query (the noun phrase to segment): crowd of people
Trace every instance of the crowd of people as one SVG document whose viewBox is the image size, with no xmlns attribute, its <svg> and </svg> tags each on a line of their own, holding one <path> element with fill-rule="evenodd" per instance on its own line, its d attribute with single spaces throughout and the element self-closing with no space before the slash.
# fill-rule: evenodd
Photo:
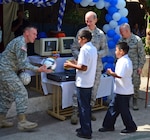
<svg viewBox="0 0 150 140">
<path fill-rule="evenodd" d="M 78 115 L 79 115 L 80 128 L 76 129 L 77 136 L 82 138 L 91 139 L 92 137 L 92 128 L 91 119 L 96 120 L 92 114 L 92 108 L 95 104 L 96 99 L 96 95 L 100 81 L 101 73 L 103 69 L 101 58 L 107 55 L 108 53 L 107 39 L 103 31 L 96 26 L 97 20 L 97 15 L 94 11 L 90 11 L 85 14 L 85 22 L 87 26 L 81 29 L 77 32 L 76 39 L 72 45 L 71 48 L 74 60 L 64 62 L 64 67 L 75 68 L 76 70 L 76 91 L 73 96 L 73 104 L 74 108 L 73 115 L 71 118 L 71 123 L 77 123 Z M 113 76 L 115 81 L 114 84 L 114 95 L 112 100 L 109 105 L 108 109 L 101 128 L 99 130 L 100 132 L 113 131 L 115 130 L 115 123 L 118 116 L 120 114 L 122 118 L 125 129 L 121 130 L 121 133 L 129 133 L 136 132 L 137 128 L 136 124 L 133 120 L 130 112 L 129 105 L 130 98 L 134 99 L 133 100 L 133 109 L 138 111 L 138 101 L 140 81 L 140 75 L 145 62 L 145 53 L 143 44 L 138 31 L 132 32 L 129 23 L 125 23 L 120 26 L 120 33 L 121 37 L 119 41 L 116 45 L 116 49 L 115 53 L 117 61 L 114 73 L 111 69 L 107 69 L 107 74 Z M 14 100 L 16 104 L 16 108 L 18 119 L 18 130 L 30 130 L 36 128 L 39 124 L 32 122 L 28 121 L 25 114 L 27 107 L 28 94 L 26 88 L 20 80 L 18 76 L 18 71 L 27 69 L 38 72 L 51 72 L 51 70 L 46 69 L 45 65 L 38 67 L 31 64 L 27 61 L 27 43 L 33 43 L 37 37 L 37 29 L 34 27 L 29 25 L 22 17 L 22 11 L 18 11 L 17 14 L 18 18 L 12 23 L 12 30 L 15 34 L 15 38 L 9 42 L 5 49 L 2 53 L 0 57 L 0 75 L 1 79 L 0 92 L 0 128 L 5 127 L 9 127 L 13 126 L 13 122 L 9 122 L 6 117 L 6 115 Z"/>
</svg>

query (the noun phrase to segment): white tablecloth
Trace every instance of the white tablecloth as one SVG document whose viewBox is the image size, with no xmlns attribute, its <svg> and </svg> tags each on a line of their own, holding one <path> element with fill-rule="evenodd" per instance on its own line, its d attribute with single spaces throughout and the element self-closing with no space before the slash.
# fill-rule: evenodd
<svg viewBox="0 0 150 140">
<path fill-rule="evenodd" d="M 72 97 L 75 87 L 75 83 L 74 81 L 64 82 L 58 82 L 47 79 L 46 74 L 44 73 L 41 74 L 42 83 L 42 87 L 45 95 L 49 94 L 47 93 L 52 93 L 52 85 L 56 85 L 61 87 L 62 95 L 62 108 L 66 108 L 67 107 L 72 106 Z M 101 81 L 99 86 L 98 91 L 96 98 L 99 98 L 111 95 L 111 94 L 113 90 L 113 77 L 109 76 L 107 77 L 103 77 L 103 74 L 101 77 Z"/>
<path fill-rule="evenodd" d="M 75 87 L 75 83 L 74 81 L 64 82 L 57 82 L 47 79 L 46 74 L 47 73 L 41 73 L 41 82 L 44 93 L 46 96 L 48 93 L 52 93 L 52 85 L 60 86 L 61 87 L 62 95 L 62 108 L 66 108 L 67 107 L 72 106 L 72 97 Z M 108 77 L 103 75 L 101 77 L 101 81 L 98 89 L 97 98 L 99 98 L 111 95 L 111 94 L 113 90 L 113 77 L 109 76 Z M 55 70 L 55 72 L 62 72 L 64 71 L 63 66 L 64 62 L 71 57 L 64 57 L 62 58 L 57 58 L 56 60 L 57 66 Z M 30 62 L 34 63 L 41 64 L 41 63 L 44 58 L 39 56 L 30 56 L 29 58 Z"/>
</svg>

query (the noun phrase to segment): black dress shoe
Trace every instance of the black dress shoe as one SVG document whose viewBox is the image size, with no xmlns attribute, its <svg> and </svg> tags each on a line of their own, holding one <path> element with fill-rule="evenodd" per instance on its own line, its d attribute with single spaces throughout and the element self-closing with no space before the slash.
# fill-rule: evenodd
<svg viewBox="0 0 150 140">
<path fill-rule="evenodd" d="M 78 132 L 77 135 L 78 137 L 87 139 L 91 139 L 93 137 L 90 135 L 83 135 L 82 133 Z"/>
<path fill-rule="evenodd" d="M 105 127 L 101 128 L 97 131 L 101 132 L 114 131 L 114 128 L 103 128 Z"/>
<path fill-rule="evenodd" d="M 132 133 L 137 131 L 135 129 L 131 130 L 124 129 L 120 132 L 123 133 Z"/>
<path fill-rule="evenodd" d="M 77 128 L 76 131 L 76 132 L 80 132 L 81 130 L 81 128 Z"/>
<path fill-rule="evenodd" d="M 77 128 L 76 131 L 77 132 L 81 132 L 81 128 Z M 92 132 L 92 131 L 91 130 L 91 132 Z"/>
</svg>

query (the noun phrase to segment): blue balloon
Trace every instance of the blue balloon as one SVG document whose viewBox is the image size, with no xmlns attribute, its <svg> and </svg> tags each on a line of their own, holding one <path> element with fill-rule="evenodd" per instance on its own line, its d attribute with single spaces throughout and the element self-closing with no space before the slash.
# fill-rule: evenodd
<svg viewBox="0 0 150 140">
<path fill-rule="evenodd" d="M 111 2 L 111 0 L 103 0 L 106 2 Z"/>
<path fill-rule="evenodd" d="M 116 7 L 112 6 L 111 5 L 108 9 L 108 13 L 111 15 L 112 15 L 117 12 L 118 12 L 118 9 Z"/>
<path fill-rule="evenodd" d="M 113 40 L 109 40 L 108 43 L 108 48 L 111 49 L 115 48 L 116 44 Z"/>
<path fill-rule="evenodd" d="M 93 2 L 98 2 L 100 0 L 93 0 Z"/>
<path fill-rule="evenodd" d="M 120 35 L 116 34 L 113 38 L 114 42 L 117 43 L 119 41 L 120 37 Z"/>
<path fill-rule="evenodd" d="M 103 101 L 107 101 L 107 96 L 103 97 L 102 96 Z"/>
<path fill-rule="evenodd" d="M 107 62 L 107 58 L 109 57 L 106 56 L 101 58 L 102 62 L 103 63 Z"/>
<path fill-rule="evenodd" d="M 37 37 L 37 39 L 43 38 L 47 38 L 47 36 L 45 32 L 40 32 Z"/>
<path fill-rule="evenodd" d="M 23 1 L 26 3 L 27 3 L 30 1 L 28 0 Z"/>
<path fill-rule="evenodd" d="M 106 14 L 105 19 L 108 23 L 109 22 L 114 19 L 112 17 L 110 14 Z"/>
<path fill-rule="evenodd" d="M 75 3 L 79 4 L 82 0 L 74 0 Z"/>
<path fill-rule="evenodd" d="M 115 71 L 115 67 L 114 64 L 110 63 L 107 63 L 104 67 L 104 69 L 106 72 L 109 67 L 112 71 Z"/>
<path fill-rule="evenodd" d="M 110 63 L 114 64 L 113 63 L 115 62 L 115 58 L 112 56 L 108 56 L 107 58 L 107 62 Z"/>
<path fill-rule="evenodd" d="M 118 2 L 120 0 L 111 0 L 110 3 L 111 6 L 115 6 Z"/>
<path fill-rule="evenodd" d="M 120 25 L 124 23 L 128 23 L 128 19 L 125 17 L 120 17 L 122 18 L 118 21 L 118 25 Z"/>
<path fill-rule="evenodd" d="M 107 33 L 108 37 L 112 37 L 116 34 L 115 31 L 116 30 L 110 29 L 110 31 L 109 29 Z"/>
</svg>

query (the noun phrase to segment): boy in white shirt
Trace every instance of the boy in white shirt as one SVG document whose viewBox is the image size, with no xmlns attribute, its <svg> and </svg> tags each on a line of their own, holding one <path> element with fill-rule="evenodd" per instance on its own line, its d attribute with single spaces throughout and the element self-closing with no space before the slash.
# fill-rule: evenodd
<svg viewBox="0 0 150 140">
<path fill-rule="evenodd" d="M 81 128 L 77 129 L 77 136 L 82 138 L 91 139 L 92 137 L 91 118 L 91 107 L 90 102 L 91 100 L 92 88 L 94 84 L 95 76 L 96 72 L 97 60 L 97 50 L 90 41 L 91 41 L 92 36 L 90 31 L 86 30 L 82 30 L 78 35 L 78 41 L 80 45 L 81 46 L 80 51 L 78 58 L 78 61 L 66 61 L 68 62 L 64 63 L 64 67 L 69 68 L 75 68 L 76 70 L 76 83 L 77 93 L 78 105 L 80 122 Z"/>
<path fill-rule="evenodd" d="M 115 72 L 114 72 L 110 69 L 107 70 L 107 73 L 112 76 L 115 77 L 114 88 L 114 93 L 116 94 L 113 101 L 110 104 L 103 122 L 103 128 L 100 128 L 99 131 L 102 132 L 110 131 L 114 131 L 115 128 L 114 127 L 116 120 L 119 114 L 120 114 L 124 125 L 125 125 L 125 129 L 122 130 L 121 133 L 131 133 L 136 131 L 137 129 L 137 127 L 135 123 L 132 118 L 129 108 L 129 102 L 131 97 L 134 93 L 132 81 L 132 75 L 133 69 L 132 62 L 128 56 L 128 53 L 129 47 L 126 42 L 122 42 L 117 44 L 115 53 L 117 58 L 118 58 L 115 69 Z"/>
</svg>

